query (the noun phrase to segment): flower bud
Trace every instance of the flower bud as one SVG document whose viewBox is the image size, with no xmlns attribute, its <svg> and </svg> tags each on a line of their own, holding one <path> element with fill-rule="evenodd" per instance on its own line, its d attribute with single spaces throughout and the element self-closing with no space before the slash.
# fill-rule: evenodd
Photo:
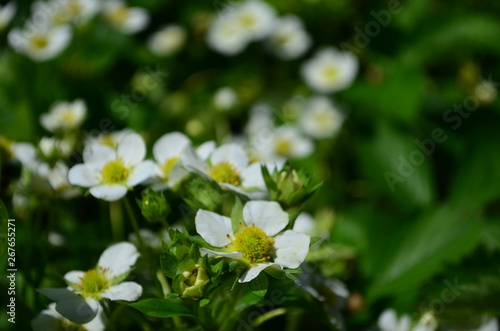
<svg viewBox="0 0 500 331">
<path fill-rule="evenodd" d="M 209 282 L 210 278 L 208 276 L 206 271 L 203 267 L 198 264 L 194 264 L 191 268 L 182 271 L 174 280 L 174 290 L 179 294 L 184 297 L 190 297 L 196 299 L 202 298 L 205 285 Z"/>
<path fill-rule="evenodd" d="M 147 192 L 143 194 L 142 201 L 138 200 L 142 215 L 150 222 L 158 222 L 161 220 L 166 218 L 170 210 L 170 208 L 162 192 L 156 192 L 152 190 L 148 190 Z"/>
</svg>

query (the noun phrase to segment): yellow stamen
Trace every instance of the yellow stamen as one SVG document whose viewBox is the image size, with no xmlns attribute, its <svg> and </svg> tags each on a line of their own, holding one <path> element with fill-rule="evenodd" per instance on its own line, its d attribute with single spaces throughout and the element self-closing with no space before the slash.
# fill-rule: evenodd
<svg viewBox="0 0 500 331">
<path fill-rule="evenodd" d="M 251 226 L 242 229 L 241 231 L 235 234 L 235 238 L 233 242 L 234 250 L 243 253 L 244 257 L 245 258 L 252 262 L 269 260 L 273 251 L 274 239 L 267 236 L 267 234 L 261 229 L 255 226 Z"/>
<path fill-rule="evenodd" d="M 234 185 L 238 187 L 241 183 L 240 177 L 238 172 L 233 165 L 228 162 L 222 162 L 215 165 L 210 169 L 209 173 L 210 177 L 214 179 L 217 183 L 225 183 Z"/>
<path fill-rule="evenodd" d="M 125 165 L 121 159 L 118 160 L 110 161 L 103 167 L 101 175 L 102 175 L 102 182 L 105 184 L 125 184 L 130 174 L 130 170 Z"/>
</svg>

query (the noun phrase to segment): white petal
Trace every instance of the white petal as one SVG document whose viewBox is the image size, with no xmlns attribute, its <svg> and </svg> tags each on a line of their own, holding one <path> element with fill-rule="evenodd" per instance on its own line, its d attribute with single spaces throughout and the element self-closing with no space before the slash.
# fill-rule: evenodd
<svg viewBox="0 0 500 331">
<path fill-rule="evenodd" d="M 396 330 L 398 320 L 395 311 L 391 309 L 388 309 L 383 312 L 380 316 L 378 320 L 378 325 L 382 330 L 383 331 L 389 331 Z"/>
<path fill-rule="evenodd" d="M 125 196 L 127 192 L 127 188 L 122 185 L 113 184 L 115 185 L 101 185 L 92 187 L 89 191 L 94 197 L 108 201 L 115 201 L 120 199 Z"/>
<path fill-rule="evenodd" d="M 408 315 L 403 315 L 399 320 L 399 321 L 398 325 L 397 330 L 410 330 L 411 323 L 411 319 L 410 318 Z"/>
<path fill-rule="evenodd" d="M 253 188 L 266 189 L 265 181 L 264 180 L 261 169 L 261 164 L 258 162 L 250 165 L 241 172 L 242 186 L 248 188 Z"/>
<path fill-rule="evenodd" d="M 269 236 L 273 236 L 275 235 L 285 228 L 289 221 L 289 216 L 276 201 L 248 201 L 243 208 L 243 217 L 248 226 L 253 225 L 262 229 Z"/>
<path fill-rule="evenodd" d="M 98 311 L 94 319 L 91 321 L 83 325 L 87 331 L 101 331 L 105 330 L 105 327 L 107 323 L 106 317 L 103 310 L 101 306 L 99 304 L 98 309 Z"/>
<path fill-rule="evenodd" d="M 309 235 L 314 231 L 315 221 L 314 223 L 314 218 L 309 214 L 305 212 L 301 212 L 303 213 L 300 213 L 295 221 L 294 225 L 293 230 L 297 232 L 302 233 Z"/>
<path fill-rule="evenodd" d="M 83 324 L 91 321 L 97 314 L 99 307 L 99 303 L 95 300 L 91 299 L 87 299 L 67 289 L 40 289 L 38 291 L 46 296 L 50 299 L 56 301 L 56 311 L 71 321 L 78 324 Z"/>
<path fill-rule="evenodd" d="M 236 252 L 221 252 L 212 250 L 205 248 L 200 248 L 200 252 L 201 256 L 216 257 L 226 257 L 234 259 L 238 259 L 244 256 L 241 252 L 234 251 Z"/>
<path fill-rule="evenodd" d="M 207 243 L 215 247 L 221 247 L 227 245 L 232 241 L 228 237 L 233 237 L 234 235 L 232 229 L 231 222 L 230 218 L 223 216 L 217 214 L 212 212 L 200 209 L 197 213 L 195 219 L 196 230 Z"/>
<path fill-rule="evenodd" d="M 207 141 L 199 146 L 196 150 L 196 154 L 203 160 L 208 160 L 209 157 L 211 153 L 215 150 L 216 146 L 216 145 L 215 141 Z"/>
<path fill-rule="evenodd" d="M 181 161 L 183 165 L 187 168 L 188 171 L 194 171 L 190 169 L 192 169 L 196 172 L 197 171 L 205 173 L 206 171 L 207 166 L 204 160 L 201 159 L 192 148 L 186 148 L 182 153 L 181 157 Z"/>
<path fill-rule="evenodd" d="M 225 183 L 218 183 L 218 185 L 222 188 L 224 188 L 237 193 L 244 196 L 248 198 L 250 198 L 249 193 L 238 187 L 234 185 Z"/>
<path fill-rule="evenodd" d="M 26 143 L 14 143 L 11 145 L 12 153 L 13 153 L 15 158 L 25 166 L 29 167 L 28 168 L 35 163 L 37 159 L 36 154 L 36 149 L 32 144 Z"/>
<path fill-rule="evenodd" d="M 111 147 L 93 143 L 87 145 L 84 149 L 83 154 L 83 160 L 86 165 L 93 168 L 100 169 L 104 166 L 107 162 L 115 159 L 115 152 Z"/>
<path fill-rule="evenodd" d="M 140 163 L 134 168 L 127 181 L 127 185 L 132 187 L 138 185 L 152 175 L 155 169 L 155 163 L 149 160 L 147 160 Z"/>
<path fill-rule="evenodd" d="M 70 169 L 68 173 L 68 179 L 71 184 L 83 187 L 91 187 L 99 184 L 99 177 L 98 179 L 99 173 L 94 169 L 90 169 L 84 164 L 77 164 Z"/>
<path fill-rule="evenodd" d="M 262 270 L 267 269 L 265 268 L 271 267 L 279 269 L 281 269 L 281 266 L 275 263 L 260 263 L 262 264 L 257 264 L 253 266 L 246 270 L 244 274 L 242 275 L 238 281 L 240 283 L 248 282 L 252 280 L 258 276 Z"/>
<path fill-rule="evenodd" d="M 102 294 L 102 297 L 112 300 L 136 301 L 142 294 L 142 286 L 134 282 L 123 282 L 112 287 Z"/>
<path fill-rule="evenodd" d="M 144 158 L 146 154 L 146 146 L 144 140 L 138 133 L 132 132 L 125 135 L 118 143 L 117 149 L 117 153 L 118 157 L 122 159 L 126 163 L 130 165 L 136 165 L 140 163 Z"/>
<path fill-rule="evenodd" d="M 287 230 L 282 234 L 276 237 L 274 246 L 276 250 L 276 257 L 274 261 L 282 266 L 289 268 L 297 268 L 305 259 L 309 251 L 310 237 L 304 234 L 296 232 L 292 230 Z"/>
<path fill-rule="evenodd" d="M 64 275 L 64 279 L 68 282 L 74 284 L 81 284 L 81 279 L 84 275 L 85 273 L 82 271 L 70 271 Z"/>
<path fill-rule="evenodd" d="M 222 162 L 228 162 L 232 165 L 239 171 L 241 171 L 247 167 L 248 163 L 248 158 L 246 153 L 244 149 L 240 145 L 234 144 L 229 144 L 218 147 L 212 154 L 210 159 L 212 166 Z"/>
<path fill-rule="evenodd" d="M 175 132 L 166 134 L 159 138 L 156 142 L 153 147 L 153 155 L 155 159 L 158 163 L 163 164 L 167 160 L 174 157 L 179 157 L 181 153 L 185 147 L 191 145 L 190 139 L 185 135 L 179 132 Z"/>
<path fill-rule="evenodd" d="M 138 252 L 136 248 L 133 244 L 126 242 L 122 242 L 113 245 L 107 248 L 102 254 L 98 262 L 98 266 L 109 270 L 109 276 L 112 278 L 119 276 L 126 272 L 128 272 L 135 263 L 140 254 Z"/>
</svg>

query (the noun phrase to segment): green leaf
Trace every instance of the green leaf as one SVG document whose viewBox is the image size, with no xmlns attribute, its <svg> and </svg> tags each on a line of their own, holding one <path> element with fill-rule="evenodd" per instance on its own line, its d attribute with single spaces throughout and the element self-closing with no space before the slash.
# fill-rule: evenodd
<svg viewBox="0 0 500 331">
<path fill-rule="evenodd" d="M 367 177 L 374 183 L 381 192 L 386 194 L 399 203 L 400 206 L 429 206 L 434 199 L 435 194 L 434 183 L 429 160 L 426 154 L 417 145 L 414 140 L 383 123 L 379 123 L 375 137 L 369 141 L 365 141 L 360 144 L 358 153 L 363 173 Z"/>
<path fill-rule="evenodd" d="M 197 318 L 196 317 L 191 310 L 183 306 L 170 302 L 166 300 L 158 299 L 146 299 L 138 302 L 129 304 L 129 305 L 143 313 L 149 316 L 163 318 L 177 316 L 184 316 L 193 318 Z"/>
<path fill-rule="evenodd" d="M 235 202 L 233 208 L 231 212 L 231 216 L 230 216 L 232 224 L 232 229 L 234 233 L 239 232 L 240 228 L 240 224 L 245 225 L 246 224 L 243 218 L 243 204 L 239 198 L 235 196 Z"/>
<path fill-rule="evenodd" d="M 168 252 L 163 252 L 160 258 L 160 262 L 162 270 L 166 276 L 173 279 L 176 276 L 179 264 L 179 261 L 176 256 Z"/>
<path fill-rule="evenodd" d="M 385 260 L 375 273 L 376 277 L 369 292 L 369 298 L 374 298 L 388 294 L 398 295 L 413 288 L 420 286 L 424 281 L 441 270 L 445 263 L 456 262 L 473 249 L 478 241 L 481 230 L 481 225 L 475 214 L 454 206 L 444 206 L 418 219 L 400 237 L 400 242 L 394 244 L 397 249 L 385 256 Z"/>
<path fill-rule="evenodd" d="M 254 294 L 258 296 L 263 298 L 266 294 L 268 289 L 269 284 L 267 276 L 265 273 L 261 272 L 260 274 L 249 283 L 250 287 L 250 288 Z"/>
<path fill-rule="evenodd" d="M 209 304 L 210 303 L 210 299 L 206 298 L 203 299 L 199 301 L 199 306 L 200 308 L 205 306 Z"/>
</svg>

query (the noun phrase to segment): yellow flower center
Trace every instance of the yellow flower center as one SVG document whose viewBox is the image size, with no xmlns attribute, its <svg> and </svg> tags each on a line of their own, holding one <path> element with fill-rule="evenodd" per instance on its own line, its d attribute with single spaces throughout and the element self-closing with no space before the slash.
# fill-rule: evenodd
<svg viewBox="0 0 500 331">
<path fill-rule="evenodd" d="M 112 148 L 116 147 L 116 142 L 113 138 L 111 134 L 107 134 L 103 135 L 100 141 L 100 144 L 112 147 Z"/>
<path fill-rule="evenodd" d="M 68 4 L 67 8 L 68 12 L 73 15 L 77 15 L 81 13 L 83 9 L 82 6 L 77 2 L 79 1 L 72 1 Z"/>
<path fill-rule="evenodd" d="M 125 7 L 121 6 L 121 7 L 116 8 L 111 11 L 107 14 L 109 21 L 119 27 L 124 25 L 129 16 L 129 10 Z"/>
<path fill-rule="evenodd" d="M 252 262 L 269 260 L 271 258 L 272 250 L 274 243 L 274 239 L 267 236 L 267 234 L 260 228 L 253 226 L 243 228 L 240 232 L 235 234 L 235 238 L 233 242 L 234 250 L 243 253 L 244 257 Z"/>
<path fill-rule="evenodd" d="M 323 74 L 324 78 L 331 81 L 331 80 L 335 80 L 338 76 L 339 74 L 339 70 L 337 67 L 333 66 L 328 66 L 323 69 Z"/>
<path fill-rule="evenodd" d="M 72 111 L 68 109 L 63 111 L 59 114 L 60 121 L 67 124 L 73 124 L 75 120 L 75 116 L 73 112 Z"/>
<path fill-rule="evenodd" d="M 281 138 L 277 138 L 277 139 L 275 142 L 275 150 L 277 154 L 284 156 L 286 156 L 290 155 L 292 148 L 292 144 L 290 140 L 289 139 Z"/>
<path fill-rule="evenodd" d="M 234 185 L 238 187 L 241 183 L 240 177 L 238 172 L 233 165 L 228 162 L 222 162 L 215 165 L 210 169 L 209 173 L 210 177 L 214 179 L 217 183 L 225 183 Z"/>
<path fill-rule="evenodd" d="M 173 168 L 177 163 L 179 159 L 179 157 L 173 157 L 166 160 L 161 168 L 163 175 L 163 179 L 167 181 Z"/>
<path fill-rule="evenodd" d="M 48 40 L 47 36 L 43 35 L 35 35 L 31 41 L 32 46 L 36 49 L 44 49 L 48 44 Z"/>
<path fill-rule="evenodd" d="M 244 27 L 248 27 L 249 28 L 254 26 L 256 22 L 254 15 L 250 14 L 242 14 L 240 20 L 241 18 L 241 23 Z"/>
<path fill-rule="evenodd" d="M 130 170 L 125 165 L 121 159 L 118 160 L 110 161 L 103 167 L 101 175 L 102 175 L 102 182 L 105 184 L 121 184 L 125 183 L 128 178 L 130 174 Z"/>
<path fill-rule="evenodd" d="M 112 280 L 107 276 L 107 269 L 99 268 L 88 270 L 80 279 L 82 283 L 76 285 L 77 288 L 84 297 L 89 297 L 99 299 L 102 293 L 106 290 L 110 288 L 112 284 Z"/>
</svg>

